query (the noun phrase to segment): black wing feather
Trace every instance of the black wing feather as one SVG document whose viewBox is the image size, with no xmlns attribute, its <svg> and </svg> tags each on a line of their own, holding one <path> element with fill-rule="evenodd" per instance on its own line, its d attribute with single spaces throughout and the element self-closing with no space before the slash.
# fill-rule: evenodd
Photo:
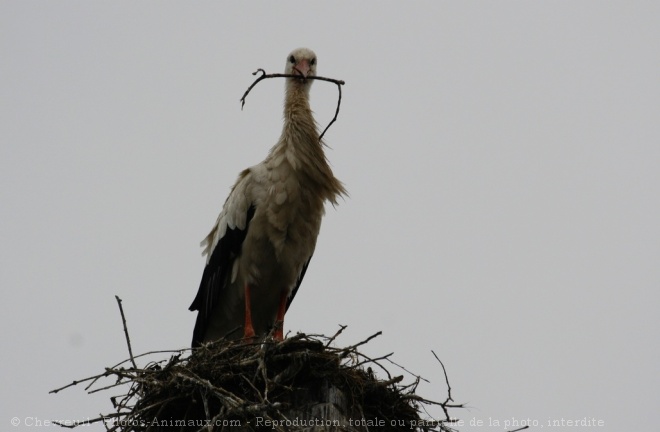
<svg viewBox="0 0 660 432">
<path fill-rule="evenodd" d="M 307 270 L 307 269 L 312 257 L 310 256 L 306 263 L 305 263 L 299 276 L 297 281 L 296 286 L 292 291 L 287 301 L 286 309 L 287 311 L 293 300 L 301 284 Z"/>
<path fill-rule="evenodd" d="M 193 348 L 200 346 L 203 340 L 209 317 L 216 304 L 220 291 L 224 289 L 232 268 L 234 259 L 239 255 L 249 227 L 250 222 L 256 212 L 253 204 L 248 210 L 246 220 L 246 225 L 244 229 L 232 228 L 227 228 L 225 235 L 218 241 L 204 270 L 198 292 L 189 309 L 191 311 L 199 310 L 194 329 L 192 343 Z"/>
</svg>

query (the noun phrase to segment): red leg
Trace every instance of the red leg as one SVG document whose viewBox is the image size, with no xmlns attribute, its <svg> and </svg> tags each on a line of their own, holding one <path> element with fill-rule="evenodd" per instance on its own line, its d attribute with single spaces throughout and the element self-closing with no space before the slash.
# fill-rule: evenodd
<svg viewBox="0 0 660 432">
<path fill-rule="evenodd" d="M 277 341 L 283 341 L 283 327 L 285 311 L 286 311 L 287 297 L 288 297 L 285 291 L 283 291 L 280 297 L 280 302 L 279 304 L 275 322 L 275 330 L 273 334 L 273 338 Z"/>
<path fill-rule="evenodd" d="M 254 338 L 255 334 L 252 322 L 251 311 L 250 287 L 246 282 L 245 287 L 245 313 L 244 336 L 245 339 L 249 339 Z"/>
</svg>

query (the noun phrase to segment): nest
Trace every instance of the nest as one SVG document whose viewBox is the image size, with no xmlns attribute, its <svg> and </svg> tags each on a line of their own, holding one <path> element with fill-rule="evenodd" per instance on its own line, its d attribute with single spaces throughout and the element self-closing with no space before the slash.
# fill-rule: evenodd
<svg viewBox="0 0 660 432">
<path fill-rule="evenodd" d="M 143 368 L 138 368 L 131 355 L 132 367 L 123 367 L 129 360 L 106 370 L 102 374 L 72 383 L 53 392 L 88 381 L 87 391 L 93 392 L 118 387 L 129 388 L 125 394 L 111 398 L 115 411 L 84 423 L 102 422 L 108 431 L 134 432 L 153 431 L 215 431 L 232 430 L 257 431 L 266 430 L 289 431 L 352 431 L 383 430 L 451 431 L 447 408 L 462 406 L 449 404 L 450 395 L 444 403 L 430 401 L 414 394 L 421 377 L 407 385 L 401 384 L 403 376 L 392 376 L 382 364 L 392 354 L 372 359 L 359 352 L 357 348 L 377 336 L 380 332 L 360 343 L 344 348 L 330 346 L 344 327 L 332 337 L 298 334 L 279 342 L 268 340 L 256 343 L 218 341 L 193 350 L 174 351 L 169 359 L 149 363 Z M 428 404 L 440 405 L 447 416 L 445 420 L 432 420 L 421 418 Z M 98 388 L 100 378 L 115 377 L 116 383 Z M 388 378 L 380 380 L 373 371 L 378 366 Z"/>
</svg>

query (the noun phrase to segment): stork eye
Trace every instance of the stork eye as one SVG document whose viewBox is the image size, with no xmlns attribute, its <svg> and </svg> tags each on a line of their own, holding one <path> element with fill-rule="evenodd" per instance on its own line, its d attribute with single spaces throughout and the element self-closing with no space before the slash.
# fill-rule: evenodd
<svg viewBox="0 0 660 432">
<path fill-rule="evenodd" d="M 294 56 L 292 54 L 289 58 L 289 62 L 293 64 L 297 63 L 296 62 L 296 60 Z"/>
<path fill-rule="evenodd" d="M 312 58 L 310 62 L 310 66 L 311 64 L 312 66 L 316 64 L 316 58 Z"/>
</svg>

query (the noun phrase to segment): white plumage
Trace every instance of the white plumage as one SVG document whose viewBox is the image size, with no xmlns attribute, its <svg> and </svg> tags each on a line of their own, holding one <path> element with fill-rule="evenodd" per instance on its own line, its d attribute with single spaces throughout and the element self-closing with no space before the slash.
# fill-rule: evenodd
<svg viewBox="0 0 660 432">
<path fill-rule="evenodd" d="M 338 197 L 346 192 L 329 167 L 309 103 L 309 92 L 312 80 L 305 78 L 316 75 L 316 55 L 310 49 L 300 48 L 292 52 L 287 58 L 285 73 L 299 75 L 301 78 L 286 78 L 283 130 L 281 136 L 264 161 L 241 172 L 226 201 L 212 230 L 202 243 L 207 260 L 198 293 L 189 310 L 199 310 L 193 337 L 193 347 L 205 342 L 226 338 L 230 339 L 262 337 L 272 331 L 275 339 L 282 340 L 284 315 L 301 282 L 315 248 L 326 201 L 336 204 Z"/>
</svg>

